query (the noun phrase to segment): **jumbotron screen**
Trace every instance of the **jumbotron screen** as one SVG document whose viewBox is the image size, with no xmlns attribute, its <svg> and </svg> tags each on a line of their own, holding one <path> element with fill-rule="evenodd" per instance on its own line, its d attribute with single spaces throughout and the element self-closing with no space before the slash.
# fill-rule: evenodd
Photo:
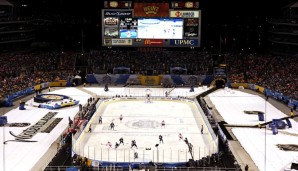
<svg viewBox="0 0 298 171">
<path fill-rule="evenodd" d="M 172 16 L 160 18 L 154 17 L 135 17 L 133 14 L 133 10 L 110 10 L 103 10 L 103 22 L 102 29 L 103 27 L 102 44 L 104 46 L 120 46 L 143 47 L 151 46 L 158 47 L 175 47 L 179 46 L 186 47 L 200 47 L 200 10 L 188 11 L 175 11 L 173 10 L 169 12 Z"/>
<path fill-rule="evenodd" d="M 142 18 L 144 19 L 138 19 L 138 23 L 137 38 L 144 39 L 182 39 L 183 37 L 183 19 L 179 18 L 178 19 L 174 18 L 156 19 L 146 18 Z"/>
</svg>

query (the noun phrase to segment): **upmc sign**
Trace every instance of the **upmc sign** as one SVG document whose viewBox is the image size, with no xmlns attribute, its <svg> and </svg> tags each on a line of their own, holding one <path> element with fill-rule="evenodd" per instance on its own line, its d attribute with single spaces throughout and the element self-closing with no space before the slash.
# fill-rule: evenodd
<svg viewBox="0 0 298 171">
<path fill-rule="evenodd" d="M 174 39 L 170 40 L 170 45 L 173 46 L 197 46 L 199 45 L 199 41 L 196 39 Z"/>
</svg>

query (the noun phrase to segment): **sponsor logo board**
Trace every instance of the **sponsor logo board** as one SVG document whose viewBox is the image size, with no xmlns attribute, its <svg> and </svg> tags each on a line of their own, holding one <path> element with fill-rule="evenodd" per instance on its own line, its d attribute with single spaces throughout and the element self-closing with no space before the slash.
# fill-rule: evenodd
<svg viewBox="0 0 298 171">
<path fill-rule="evenodd" d="M 109 45 L 107 46 L 112 45 L 112 39 L 104 39 L 104 45 Z"/>
<path fill-rule="evenodd" d="M 197 46 L 199 45 L 199 41 L 196 39 L 174 39 L 170 40 L 170 45 L 173 46 Z"/>
<path fill-rule="evenodd" d="M 199 11 L 189 11 L 177 10 L 174 10 L 170 11 L 170 17 L 179 18 L 199 18 Z"/>
<path fill-rule="evenodd" d="M 144 45 L 148 46 L 153 45 L 163 45 L 163 40 L 161 39 L 145 39 L 144 41 Z"/>
<path fill-rule="evenodd" d="M 113 17 L 109 17 L 104 19 L 104 24 L 109 26 L 112 25 L 110 26 L 118 25 L 119 20 L 118 19 L 118 18 Z"/>
<path fill-rule="evenodd" d="M 115 11 L 107 10 L 109 11 L 104 11 L 104 17 L 119 17 L 123 18 L 128 17 L 132 17 L 132 11 Z"/>
<path fill-rule="evenodd" d="M 132 45 L 132 39 L 112 39 L 112 45 Z"/>
</svg>

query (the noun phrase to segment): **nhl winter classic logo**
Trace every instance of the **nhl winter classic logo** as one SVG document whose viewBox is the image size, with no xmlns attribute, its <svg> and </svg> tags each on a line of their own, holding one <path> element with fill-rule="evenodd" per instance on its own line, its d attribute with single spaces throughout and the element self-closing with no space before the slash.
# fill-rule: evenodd
<svg viewBox="0 0 298 171">
<path fill-rule="evenodd" d="M 132 121 L 125 123 L 126 126 L 131 128 L 138 129 L 154 129 L 160 126 L 160 123 L 156 122 L 158 121 L 150 120 L 136 120 Z"/>
</svg>

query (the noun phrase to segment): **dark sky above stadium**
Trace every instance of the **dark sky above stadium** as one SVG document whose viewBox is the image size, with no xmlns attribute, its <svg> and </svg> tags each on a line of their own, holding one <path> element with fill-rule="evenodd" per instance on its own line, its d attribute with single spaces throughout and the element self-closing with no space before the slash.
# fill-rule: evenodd
<svg viewBox="0 0 298 171">
<path fill-rule="evenodd" d="M 251 16 L 276 16 L 280 15 L 280 12 L 283 7 L 295 1 L 295 0 L 236 0 L 200 0 L 200 8 L 202 12 L 203 17 L 205 17 L 205 22 L 215 23 L 218 22 L 233 21 L 233 17 L 238 16 L 242 17 Z M 22 4 L 28 4 L 28 10 L 34 13 L 42 13 L 46 12 L 58 14 L 62 14 L 75 15 L 79 17 L 96 17 L 100 14 L 100 10 L 103 5 L 103 0 L 12 0 L 15 2 Z M 156 2 L 162 2 L 157 0 L 150 0 Z"/>
</svg>

